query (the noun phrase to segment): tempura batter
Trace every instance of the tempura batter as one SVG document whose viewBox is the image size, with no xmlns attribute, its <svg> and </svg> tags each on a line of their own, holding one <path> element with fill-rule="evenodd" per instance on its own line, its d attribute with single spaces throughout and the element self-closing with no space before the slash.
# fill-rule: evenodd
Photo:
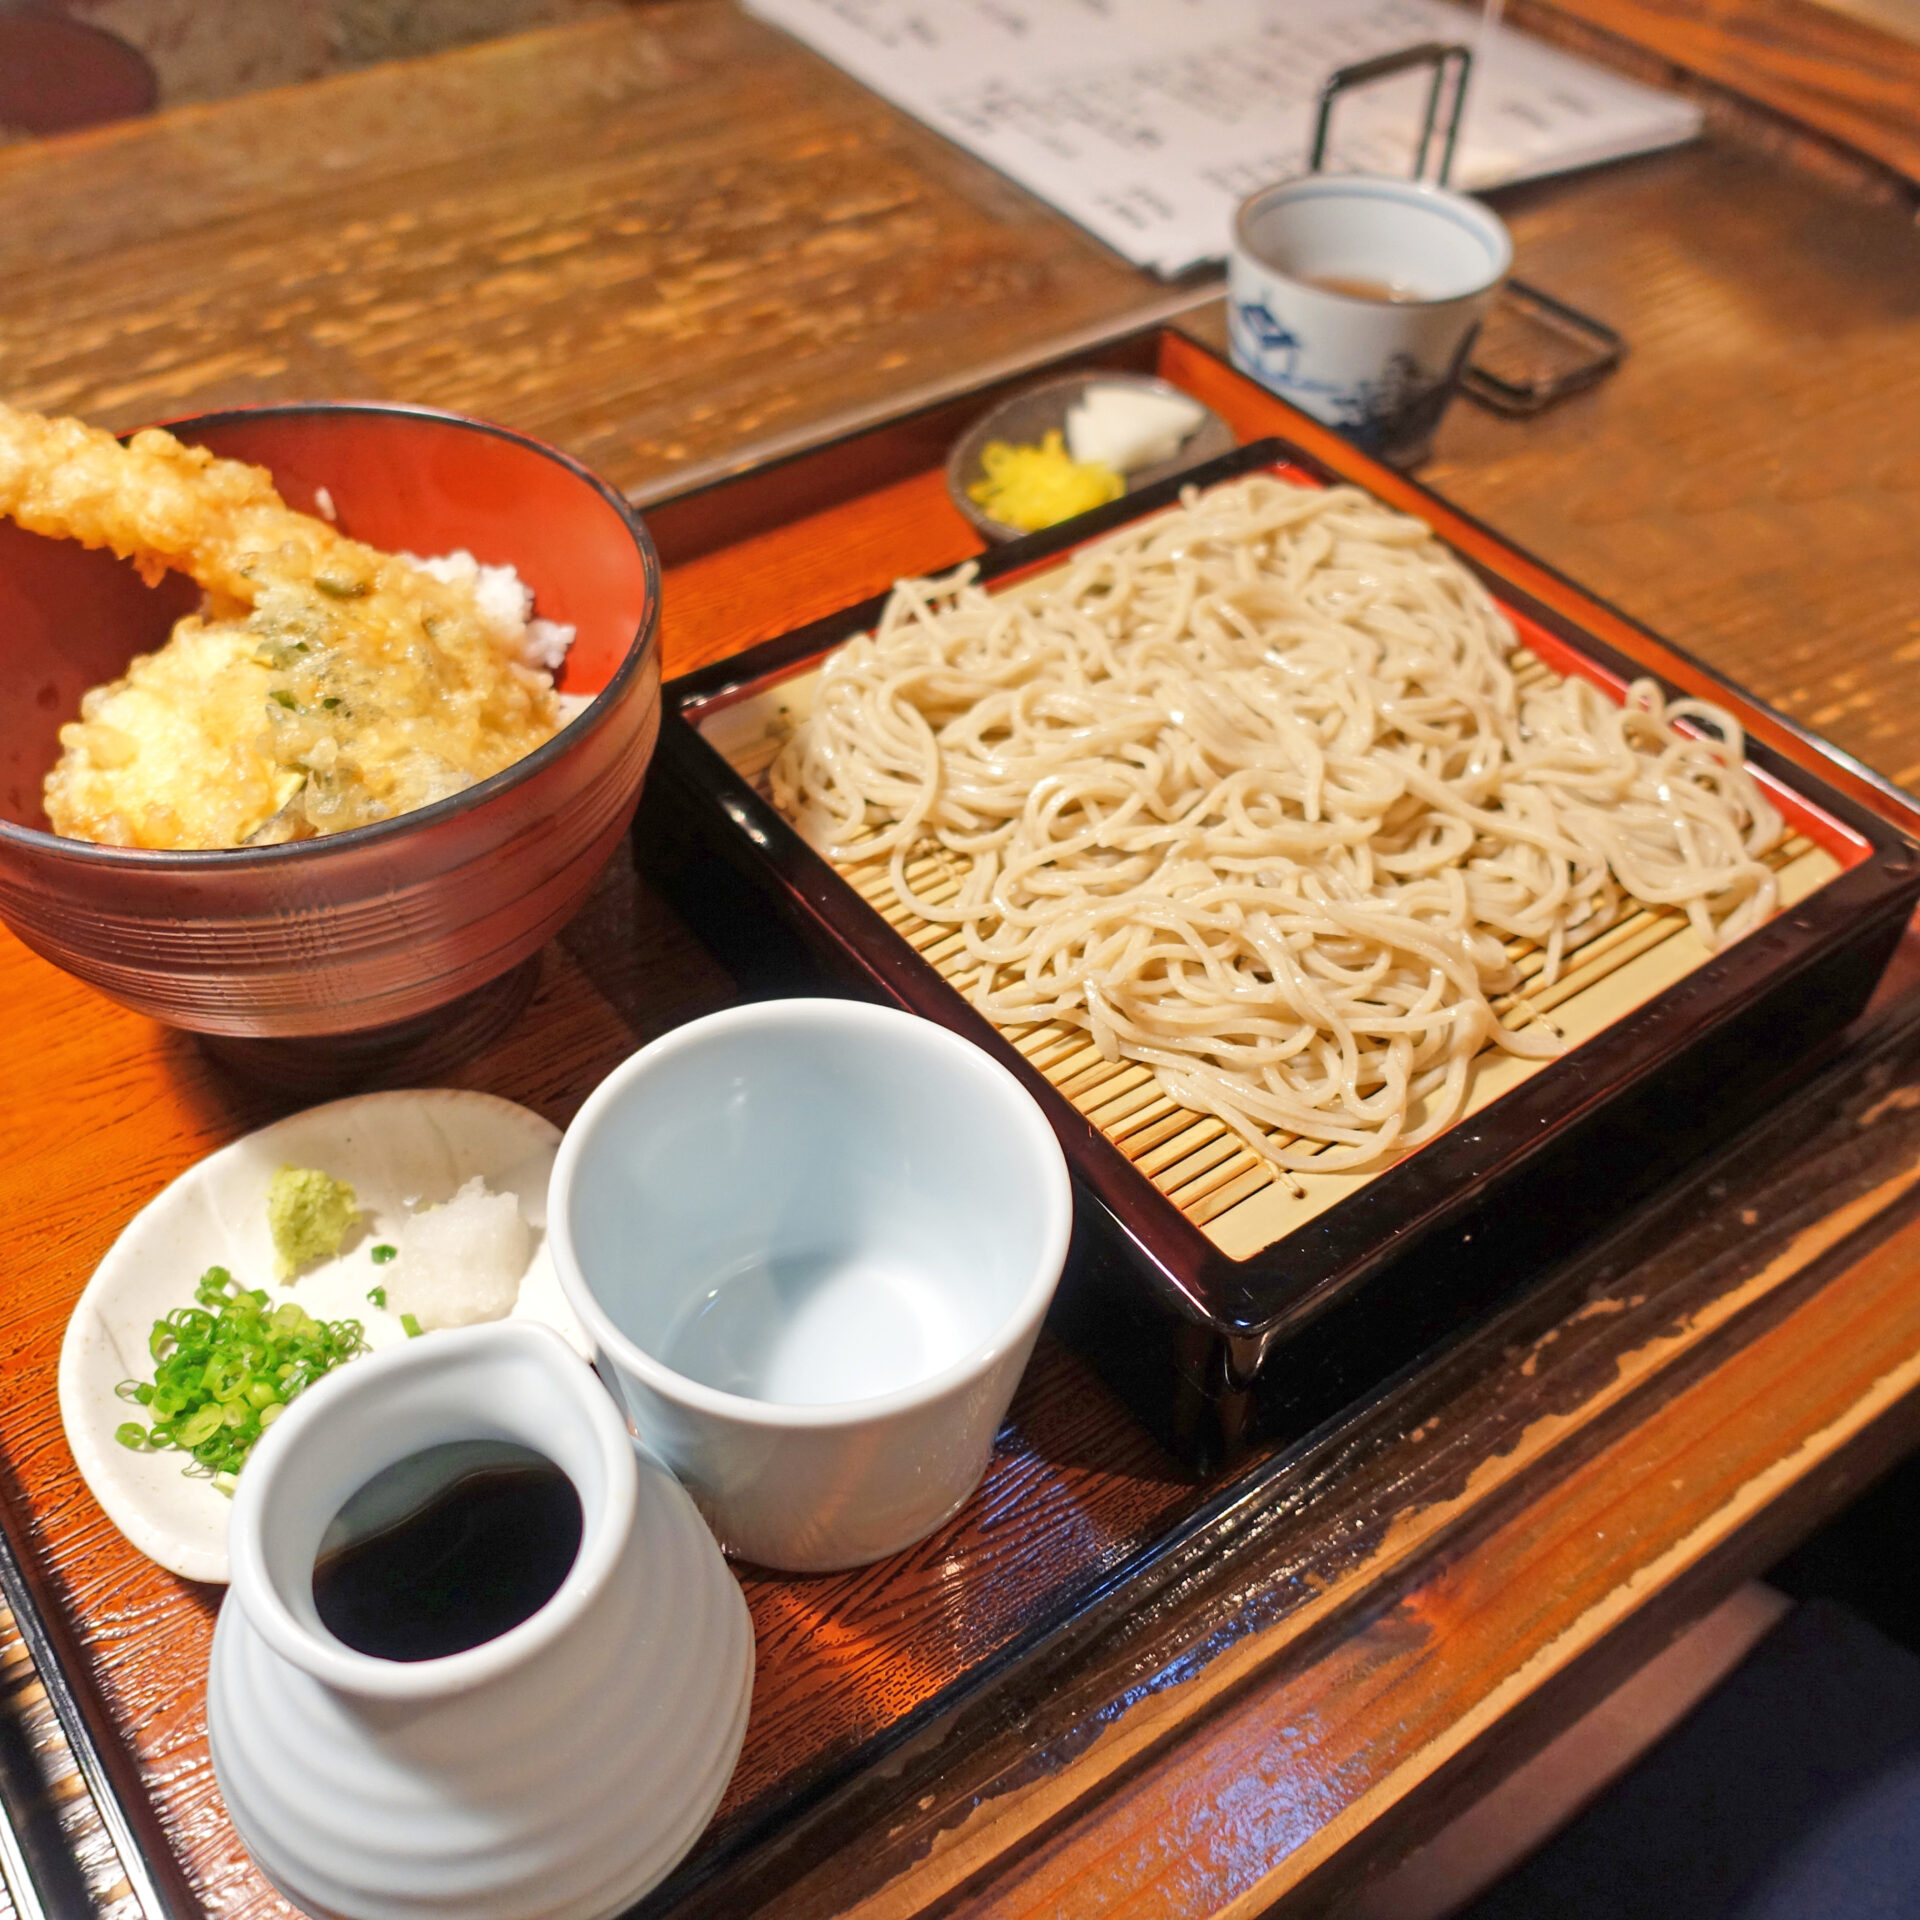
<svg viewBox="0 0 1920 1920">
<path fill-rule="evenodd" d="M 405 559 L 380 553 L 285 505 L 265 470 L 184 445 L 159 428 L 136 433 L 128 444 L 76 420 L 44 418 L 0 406 L 0 511 L 34 533 L 76 539 L 132 559 L 150 583 L 174 568 L 206 589 L 203 611 L 182 620 L 159 652 L 134 659 L 125 677 L 84 696 L 80 719 L 61 728 L 62 758 L 46 778 L 45 806 L 57 834 L 118 846 L 209 849 L 303 838 L 368 824 L 442 799 L 512 764 L 555 734 L 562 716 L 548 676 L 515 657 L 518 635 L 488 616 L 468 585 L 436 579 Z"/>
</svg>

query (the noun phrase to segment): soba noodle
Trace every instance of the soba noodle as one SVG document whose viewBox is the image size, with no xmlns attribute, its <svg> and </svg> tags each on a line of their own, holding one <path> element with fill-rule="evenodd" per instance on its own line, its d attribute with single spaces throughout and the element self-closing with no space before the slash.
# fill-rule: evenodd
<svg viewBox="0 0 1920 1920">
<path fill-rule="evenodd" d="M 1490 1000 L 1519 984 L 1505 943 L 1518 937 L 1543 948 L 1548 983 L 1569 951 L 1639 903 L 1682 908 L 1711 946 L 1735 938 L 1768 917 L 1777 900 L 1765 853 L 1781 824 L 1745 769 L 1742 732 L 1725 712 L 1636 683 L 1621 707 L 1579 678 L 1521 692 L 1507 663 L 1517 636 L 1477 582 L 1419 524 L 1346 487 L 1318 491 L 1258 476 L 1185 497 L 1184 507 L 1087 548 L 1041 590 L 988 595 L 965 567 L 946 579 L 901 581 L 877 628 L 834 653 L 772 775 L 774 800 L 830 860 L 890 860 L 892 889 L 915 914 L 959 931 L 977 970 L 971 998 L 997 1024 L 1061 1021 L 1088 1031 L 1104 1057 L 1142 1062 L 1180 1104 L 1214 1115 L 1280 1167 L 1355 1167 L 1431 1138 L 1462 1110 L 1472 1058 L 1487 1043 L 1530 1057 L 1560 1050 L 1544 1020 L 1504 1027 Z M 915 876 L 936 849 L 958 892 L 923 891 Z"/>
</svg>

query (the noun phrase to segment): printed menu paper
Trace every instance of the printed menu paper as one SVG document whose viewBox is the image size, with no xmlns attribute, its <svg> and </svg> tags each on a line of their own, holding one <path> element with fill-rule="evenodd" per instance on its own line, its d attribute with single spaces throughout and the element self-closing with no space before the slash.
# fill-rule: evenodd
<svg viewBox="0 0 1920 1920">
<path fill-rule="evenodd" d="M 1426 40 L 1467 44 L 1476 56 L 1452 183 L 1475 190 L 1678 143 L 1699 132 L 1700 112 L 1690 103 L 1631 82 L 1440 0 L 744 0 L 750 11 L 788 31 L 883 96 L 1026 186 L 1138 264 L 1170 276 L 1225 255 L 1233 208 L 1253 188 L 1304 171 L 1319 87 L 1333 69 Z M 1334 111 L 1330 166 L 1402 176 L 1410 172 L 1430 75 L 1423 69 L 1344 95 Z"/>
</svg>

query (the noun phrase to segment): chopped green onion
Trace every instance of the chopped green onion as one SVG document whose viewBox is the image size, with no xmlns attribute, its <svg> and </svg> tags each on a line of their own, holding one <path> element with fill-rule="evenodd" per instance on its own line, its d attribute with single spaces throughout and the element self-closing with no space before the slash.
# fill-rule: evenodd
<svg viewBox="0 0 1920 1920">
<path fill-rule="evenodd" d="M 276 689 L 272 690 L 269 697 L 280 706 L 290 710 L 296 707 L 296 699 L 291 692 Z"/>
<path fill-rule="evenodd" d="M 377 1307 L 385 1308 L 387 1301 L 386 1289 L 382 1286 L 376 1286 L 368 1290 L 366 1297 L 369 1302 Z"/>
<path fill-rule="evenodd" d="M 408 1338 L 421 1337 L 423 1330 L 415 1315 L 411 1313 L 403 1313 L 400 1317 L 402 1326 Z"/>
<path fill-rule="evenodd" d="M 189 1452 L 209 1439 L 224 1425 L 223 1408 L 216 1402 L 206 1402 L 176 1423 L 172 1434 L 173 1444 Z"/>
<path fill-rule="evenodd" d="M 299 1392 L 339 1364 L 368 1349 L 359 1321 L 320 1322 L 293 1302 L 271 1307 L 266 1290 L 240 1288 L 225 1267 L 209 1267 L 195 1290 L 195 1306 L 179 1308 L 154 1325 L 148 1344 L 156 1365 L 153 1381 L 121 1381 L 115 1392 L 148 1410 L 151 1426 L 126 1421 L 115 1430 L 118 1443 L 136 1450 L 177 1450 L 192 1456 L 187 1472 L 211 1476 L 217 1488 L 228 1493 L 253 1444 Z"/>
<path fill-rule="evenodd" d="M 371 1259 L 376 1264 L 387 1264 L 397 1257 L 398 1250 L 396 1246 L 382 1242 L 371 1249 Z"/>
</svg>

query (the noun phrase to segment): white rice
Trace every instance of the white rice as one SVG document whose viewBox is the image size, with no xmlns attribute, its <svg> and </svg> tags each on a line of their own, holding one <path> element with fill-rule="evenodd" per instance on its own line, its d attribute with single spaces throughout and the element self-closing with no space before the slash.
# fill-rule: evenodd
<svg viewBox="0 0 1920 1920">
<path fill-rule="evenodd" d="M 464 549 L 446 555 L 422 558 L 410 554 L 401 556 L 442 583 L 471 586 L 485 624 L 503 646 L 510 648 L 523 665 L 556 676 L 577 633 L 573 626 L 532 616 L 534 594 L 511 565 L 486 566 Z"/>
</svg>

